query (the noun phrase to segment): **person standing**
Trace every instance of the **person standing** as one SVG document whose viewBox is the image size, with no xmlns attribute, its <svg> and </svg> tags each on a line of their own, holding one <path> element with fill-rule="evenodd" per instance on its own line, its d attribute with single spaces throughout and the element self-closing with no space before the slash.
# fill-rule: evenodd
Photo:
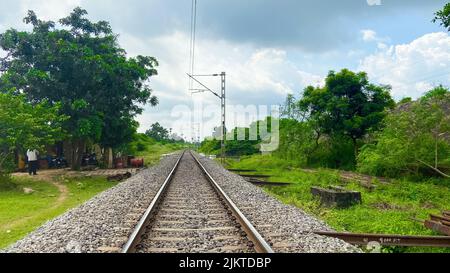
<svg viewBox="0 0 450 273">
<path fill-rule="evenodd" d="M 37 175 L 38 158 L 39 152 L 35 149 L 28 149 L 27 151 L 28 163 L 28 167 L 29 175 Z"/>
</svg>

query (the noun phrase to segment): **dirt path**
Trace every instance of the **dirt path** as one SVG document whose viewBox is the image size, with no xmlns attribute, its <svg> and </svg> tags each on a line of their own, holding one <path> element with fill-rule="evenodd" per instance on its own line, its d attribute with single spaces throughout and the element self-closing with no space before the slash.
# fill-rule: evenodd
<svg viewBox="0 0 450 273">
<path fill-rule="evenodd" d="M 2 228 L 7 230 L 12 229 L 17 226 L 21 225 L 29 221 L 39 217 L 44 213 L 54 210 L 60 207 L 67 199 L 69 195 L 69 189 L 64 185 L 57 181 L 57 174 L 60 173 L 56 171 L 54 172 L 49 172 L 43 173 L 37 176 L 30 176 L 27 174 L 18 173 L 20 174 L 14 174 L 15 177 L 26 177 L 37 182 L 42 182 L 49 183 L 56 187 L 59 192 L 59 196 L 51 206 L 37 211 L 33 212 L 33 215 L 23 217 L 17 220 L 9 222 L 8 224 L 2 226 Z"/>
<path fill-rule="evenodd" d="M 67 199 L 69 192 L 68 188 L 57 179 L 62 175 L 65 174 L 64 170 L 47 170 L 49 171 L 45 171 L 39 172 L 40 173 L 36 176 L 30 176 L 27 174 L 21 173 L 17 173 L 13 174 L 13 176 L 18 177 L 26 177 L 34 181 L 41 182 L 46 182 L 50 183 L 55 186 L 58 190 L 60 194 L 52 207 L 45 209 L 53 209 L 60 206 L 63 202 Z"/>
<path fill-rule="evenodd" d="M 73 171 L 66 169 L 58 169 L 56 170 L 45 170 L 39 171 L 37 176 L 31 176 L 27 173 L 14 173 L 13 176 L 16 177 L 20 177 L 29 179 L 33 181 L 49 183 L 56 187 L 59 191 L 59 195 L 52 205 L 49 207 L 33 212 L 33 215 L 23 217 L 17 220 L 11 222 L 5 225 L 1 226 L 2 229 L 10 230 L 17 226 L 24 224 L 28 221 L 33 220 L 39 217 L 44 213 L 52 211 L 60 207 L 67 199 L 69 195 L 69 191 L 68 187 L 61 182 L 62 177 L 69 177 L 73 178 L 80 177 L 103 176 L 107 176 L 112 175 L 121 174 L 128 171 L 134 174 L 137 172 L 137 169 L 124 169 L 102 170 L 91 171 L 83 172 L 79 172 Z"/>
<path fill-rule="evenodd" d="M 20 177 L 29 179 L 33 181 L 49 183 L 56 187 L 59 191 L 59 195 L 53 204 L 49 207 L 45 208 L 41 210 L 35 211 L 33 215 L 27 216 L 11 222 L 1 228 L 10 229 L 16 226 L 38 217 L 43 213 L 51 211 L 56 209 L 60 207 L 67 199 L 69 195 L 69 191 L 68 187 L 61 182 L 61 177 L 68 177 L 73 178 L 80 177 L 105 176 L 121 174 L 125 172 L 130 172 L 134 175 L 137 171 L 137 169 L 123 169 L 101 170 L 90 171 L 82 172 L 72 171 L 68 169 L 58 169 L 54 170 L 43 170 L 39 171 L 37 176 L 31 176 L 27 173 L 14 173 L 13 176 L 16 177 Z"/>
</svg>

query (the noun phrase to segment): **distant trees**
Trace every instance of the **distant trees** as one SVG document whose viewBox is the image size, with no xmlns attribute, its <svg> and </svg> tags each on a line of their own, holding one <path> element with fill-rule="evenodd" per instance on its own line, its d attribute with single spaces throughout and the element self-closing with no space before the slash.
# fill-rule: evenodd
<svg viewBox="0 0 450 273">
<path fill-rule="evenodd" d="M 1 61 L 1 69 L 6 72 L 0 78 L 0 86 L 14 88 L 25 95 L 30 102 L 35 103 L 46 101 L 51 105 L 60 104 L 60 112 L 69 117 L 61 126 L 71 135 L 72 151 L 68 156 L 74 169 L 79 169 L 81 161 L 81 155 L 88 141 L 99 143 L 105 147 L 117 147 L 130 140 L 137 127 L 134 117 L 142 112 L 142 105 L 149 103 L 154 106 L 158 102 L 147 83 L 148 79 L 157 73 L 155 68 L 158 64 L 155 58 L 143 56 L 127 59 L 125 51 L 117 44 L 117 36 L 113 33 L 109 23 L 102 21 L 94 23 L 85 18 L 87 11 L 77 7 L 69 16 L 58 21 L 64 27 L 59 29 L 53 21 L 41 21 L 32 10 L 24 20 L 34 28 L 30 32 L 11 29 L 0 35 L 0 46 L 8 56 Z"/>
<path fill-rule="evenodd" d="M 360 171 L 367 173 L 378 175 L 396 176 L 403 173 L 417 174 L 422 170 L 429 173 L 433 173 L 445 177 L 450 178 L 450 174 L 445 173 L 450 171 L 450 93 L 448 89 L 441 86 L 432 90 L 416 101 L 403 103 L 399 104 L 395 110 L 391 111 L 384 121 L 385 125 L 383 130 L 376 133 L 373 143 L 366 145 L 363 150 L 358 159 L 358 167 Z"/>
<path fill-rule="evenodd" d="M 390 87 L 370 83 L 365 72 L 357 73 L 344 69 L 339 72 L 330 71 L 327 77 L 325 86 L 321 87 L 307 86 L 299 100 L 290 94 L 281 108 L 282 119 L 280 121 L 280 144 L 278 149 L 275 153 L 278 157 L 295 160 L 302 165 L 352 169 L 356 167 L 356 160 L 360 147 L 365 143 L 365 139 L 370 133 L 379 129 L 388 110 L 396 105 L 390 94 Z M 247 139 L 247 131 L 245 140 L 236 140 L 236 128 L 231 136 L 227 137 L 227 155 L 245 155 L 259 152 L 258 146 L 264 141 L 264 135 L 258 134 L 255 140 Z M 217 153 L 220 149 L 220 141 L 206 140 L 202 144 L 202 151 L 208 153 Z M 271 124 L 268 119 L 266 122 L 260 121 L 250 124 L 250 130 Z"/>
<path fill-rule="evenodd" d="M 5 164 L 11 157 L 16 150 L 24 151 L 26 149 L 35 149 L 42 150 L 46 144 L 52 144 L 59 140 L 64 136 L 61 126 L 61 124 L 68 118 L 59 114 L 61 105 L 57 103 L 52 106 L 46 100 L 35 104 L 28 103 L 24 95 L 15 95 L 12 91 L 0 90 L 0 176 L 11 170 Z"/>
<path fill-rule="evenodd" d="M 307 87 L 302 97 L 296 101 L 288 98 L 286 103 L 295 104 L 283 109 L 300 109 L 301 115 L 306 119 L 296 119 L 291 115 L 281 121 L 280 148 L 276 153 L 278 157 L 295 160 L 301 165 L 306 166 L 354 169 L 355 165 L 360 172 L 376 175 L 396 177 L 402 175 L 434 175 L 450 178 L 450 93 L 448 88 L 439 86 L 429 91 L 416 101 L 406 97 L 396 105 L 389 95 L 390 87 L 371 85 L 364 72 L 356 74 L 346 69 L 338 73 L 330 72 L 323 87 Z"/>
<path fill-rule="evenodd" d="M 145 132 L 146 135 L 152 138 L 157 141 L 162 141 L 169 140 L 169 130 L 160 125 L 157 121 L 156 123 L 152 124 L 150 129 Z"/>
<path fill-rule="evenodd" d="M 450 30 L 450 3 L 447 3 L 443 8 L 443 9 L 435 13 L 435 17 L 433 20 L 433 22 L 440 22 L 440 25 L 445 27 L 449 32 Z"/>
<path fill-rule="evenodd" d="M 269 116 L 264 120 L 253 122 L 248 128 L 240 127 L 236 127 L 229 132 L 226 137 L 226 155 L 231 156 L 239 156 L 257 154 L 261 149 L 261 144 L 265 143 L 271 131 L 271 118 Z M 221 140 L 210 138 L 205 140 L 201 144 L 200 151 L 209 154 L 219 154 L 221 151 Z"/>
<path fill-rule="evenodd" d="M 260 150 L 258 146 L 261 140 L 261 136 L 256 135 L 256 139 L 251 139 L 250 132 L 251 128 L 235 128 L 232 132 L 227 135 L 226 150 L 227 155 L 234 156 L 250 155 L 256 153 Z M 220 145 L 220 141 L 217 142 L 216 148 L 219 150 L 221 146 Z M 255 126 L 259 126 L 259 124 L 252 124 Z"/>
</svg>

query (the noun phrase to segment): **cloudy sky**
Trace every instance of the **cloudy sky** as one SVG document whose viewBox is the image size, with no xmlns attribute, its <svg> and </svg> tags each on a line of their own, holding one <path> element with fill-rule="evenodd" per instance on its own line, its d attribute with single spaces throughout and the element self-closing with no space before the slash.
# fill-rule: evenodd
<svg viewBox="0 0 450 273">
<path fill-rule="evenodd" d="M 228 127 L 245 125 L 253 120 L 240 112 L 236 115 L 230 110 L 237 105 L 272 105 L 282 103 L 288 93 L 299 95 L 306 85 L 321 85 L 328 71 L 346 68 L 357 71 L 367 71 L 371 81 L 382 84 L 391 84 L 394 98 L 412 97 L 416 98 L 437 84 L 450 85 L 450 37 L 443 27 L 431 22 L 434 13 L 445 5 L 445 0 L 247 0 L 198 0 L 198 16 L 195 73 L 208 73 L 227 72 L 227 102 L 230 106 Z M 210 94 L 191 95 L 188 88 L 189 55 L 191 0 L 130 0 L 126 1 L 108 0 L 0 0 L 0 33 L 10 27 L 26 29 L 22 19 L 30 8 L 42 18 L 56 20 L 64 16 L 78 5 L 88 10 L 90 20 L 108 20 L 119 37 L 121 45 L 131 57 L 139 54 L 157 57 L 160 63 L 159 74 L 150 83 L 161 102 L 157 107 L 147 107 L 144 115 L 140 116 L 141 131 L 145 131 L 153 123 L 157 121 L 190 139 L 200 122 L 201 136 L 209 135 L 220 120 L 218 99 Z M 195 103 L 206 109 L 201 118 L 190 115 Z M 204 79 L 212 89 L 217 90 L 220 86 L 218 79 Z"/>
</svg>

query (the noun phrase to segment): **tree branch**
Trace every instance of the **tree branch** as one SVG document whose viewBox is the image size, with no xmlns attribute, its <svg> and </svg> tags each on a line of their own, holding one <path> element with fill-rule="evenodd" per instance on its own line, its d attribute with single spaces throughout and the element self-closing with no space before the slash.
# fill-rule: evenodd
<svg viewBox="0 0 450 273">
<path fill-rule="evenodd" d="M 430 168 L 436 172 L 444 177 L 449 178 L 450 178 L 450 175 L 448 175 L 444 173 L 438 169 L 423 161 L 419 159 L 415 159 L 420 163 L 421 163 L 426 166 Z"/>
</svg>

